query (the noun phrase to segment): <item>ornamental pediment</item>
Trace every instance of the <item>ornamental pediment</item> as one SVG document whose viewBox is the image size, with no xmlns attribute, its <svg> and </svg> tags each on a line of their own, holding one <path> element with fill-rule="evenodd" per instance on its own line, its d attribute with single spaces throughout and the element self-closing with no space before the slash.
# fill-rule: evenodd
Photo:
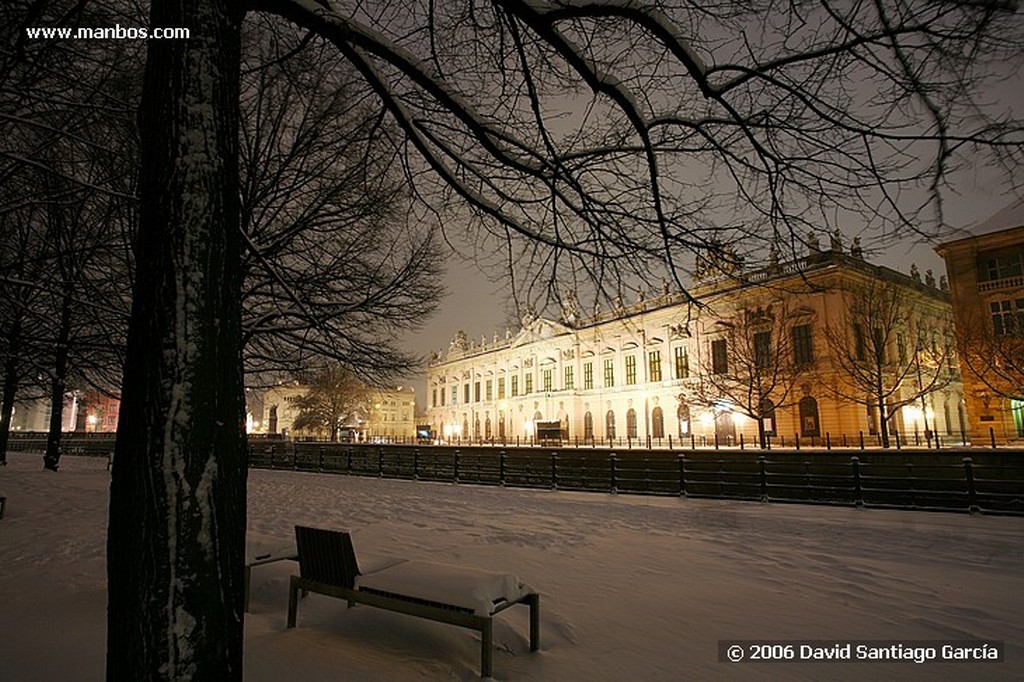
<svg viewBox="0 0 1024 682">
<path fill-rule="evenodd" d="M 543 341 L 571 333 L 571 329 L 566 326 L 552 320 L 544 318 L 535 318 L 516 334 L 511 343 L 511 347 L 517 347 L 529 344 Z"/>
</svg>

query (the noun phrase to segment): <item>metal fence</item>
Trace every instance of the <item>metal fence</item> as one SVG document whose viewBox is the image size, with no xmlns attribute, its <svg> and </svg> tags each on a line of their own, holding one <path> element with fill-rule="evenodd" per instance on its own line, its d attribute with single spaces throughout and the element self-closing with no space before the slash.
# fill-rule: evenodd
<svg viewBox="0 0 1024 682">
<path fill-rule="evenodd" d="M 617 451 L 612 449 L 463 447 L 363 444 L 263 442 L 250 447 L 250 467 L 446 482 L 572 490 L 720 498 L 1010 514 L 1024 514 L 1024 450 L 965 450 L 874 452 L 832 450 L 669 452 L 658 450 Z"/>
<path fill-rule="evenodd" d="M 346 444 L 265 439 L 250 440 L 250 467 L 485 485 L 755 500 L 770 502 L 796 502 L 1024 515 L 1024 449 L 987 449 L 977 448 L 908 449 L 897 451 L 825 448 L 683 450 L 596 447 L 504 447 L 497 445 L 444 446 L 387 444 Z M 113 458 L 114 434 L 67 434 L 62 440 L 62 454 Z M 45 434 L 21 434 L 9 440 L 9 451 L 43 452 L 46 444 Z"/>
</svg>

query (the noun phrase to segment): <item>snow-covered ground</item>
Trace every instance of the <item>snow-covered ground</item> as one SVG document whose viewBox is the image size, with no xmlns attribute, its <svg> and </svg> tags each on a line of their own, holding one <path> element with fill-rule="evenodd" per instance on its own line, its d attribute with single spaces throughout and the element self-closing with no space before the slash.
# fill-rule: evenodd
<svg viewBox="0 0 1024 682">
<path fill-rule="evenodd" d="M 392 554 L 516 573 L 542 593 L 542 651 L 529 654 L 527 608 L 518 606 L 496 618 L 494 674 L 498 680 L 865 679 L 1024 679 L 1024 519 L 929 513 L 492 488 L 267 471 L 250 472 L 249 543 L 253 552 L 290 541 L 294 524 L 350 529 L 358 551 Z M 0 680 L 99 680 L 103 678 L 105 627 L 104 548 L 109 477 L 104 461 L 65 457 L 59 473 L 43 472 L 39 456 L 14 454 L 0 473 L 0 493 L 8 497 L 7 515 L 0 523 Z M 304 680 L 473 680 L 479 675 L 479 644 L 474 632 L 362 606 L 348 610 L 341 601 L 312 594 L 301 602 L 298 628 L 285 630 L 287 579 L 297 565 L 280 561 L 254 570 L 251 609 L 246 621 L 246 679 L 251 681 Z M 885 662 L 719 663 L 719 639 L 879 640 L 1004 640 L 1005 662 Z"/>
</svg>

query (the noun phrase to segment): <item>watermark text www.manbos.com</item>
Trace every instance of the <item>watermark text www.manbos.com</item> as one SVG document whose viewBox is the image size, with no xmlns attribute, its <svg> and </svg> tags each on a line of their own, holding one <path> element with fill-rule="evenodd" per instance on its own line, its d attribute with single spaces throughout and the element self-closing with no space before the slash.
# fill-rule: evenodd
<svg viewBox="0 0 1024 682">
<path fill-rule="evenodd" d="M 25 29 L 27 37 L 31 40 L 173 40 L 183 40 L 190 38 L 190 29 L 181 27 L 164 28 L 160 27 L 151 28 L 141 27 L 124 27 L 116 23 L 113 27 L 29 27 Z"/>
<path fill-rule="evenodd" d="M 952 662 L 996 663 L 1004 661 L 1004 642 L 994 640 L 923 640 L 917 641 L 883 640 L 872 641 L 830 640 L 719 640 L 718 645 L 718 660 L 723 663 L 760 662 L 804 662 L 808 661 L 871 662 L 892 661 L 916 664 Z"/>
</svg>

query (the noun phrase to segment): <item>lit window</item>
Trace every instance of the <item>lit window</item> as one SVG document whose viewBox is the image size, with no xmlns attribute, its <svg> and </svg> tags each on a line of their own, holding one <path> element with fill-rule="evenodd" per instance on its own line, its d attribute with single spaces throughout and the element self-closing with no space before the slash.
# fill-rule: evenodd
<svg viewBox="0 0 1024 682">
<path fill-rule="evenodd" d="M 564 387 L 566 390 L 570 390 L 574 389 L 574 367 L 570 365 L 564 368 Z"/>
<path fill-rule="evenodd" d="M 545 392 L 549 392 L 553 390 L 553 369 L 544 369 L 542 373 L 543 391 Z"/>
<path fill-rule="evenodd" d="M 614 362 L 611 358 L 604 361 L 604 387 L 614 387 Z"/>
<path fill-rule="evenodd" d="M 584 390 L 589 390 L 593 389 L 593 362 L 588 362 L 583 365 L 584 373 Z"/>
<path fill-rule="evenodd" d="M 675 348 L 674 354 L 675 374 L 675 379 L 685 379 L 689 377 L 689 369 L 688 348 L 685 346 L 680 346 Z"/>
<path fill-rule="evenodd" d="M 649 380 L 653 382 L 660 382 L 662 379 L 662 370 L 660 352 L 659 350 L 653 350 L 648 353 L 649 376 Z"/>
<path fill-rule="evenodd" d="M 632 385 L 636 384 L 636 358 L 634 355 L 630 355 L 625 358 L 625 368 L 626 376 L 625 381 L 626 385 Z"/>
</svg>

